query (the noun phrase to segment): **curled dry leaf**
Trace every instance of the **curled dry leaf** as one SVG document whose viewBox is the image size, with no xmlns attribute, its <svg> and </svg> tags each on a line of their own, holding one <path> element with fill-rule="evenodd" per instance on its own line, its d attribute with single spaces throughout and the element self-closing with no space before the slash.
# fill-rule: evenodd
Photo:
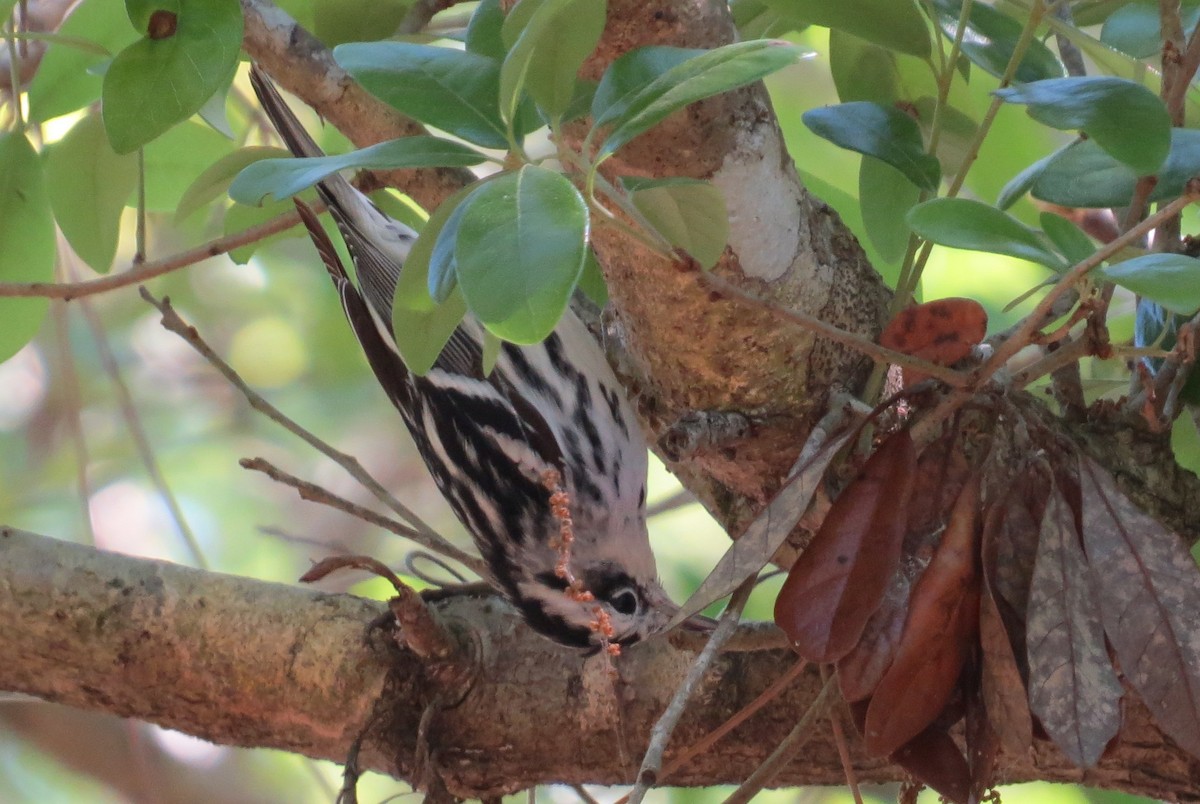
<svg viewBox="0 0 1200 804">
<path fill-rule="evenodd" d="M 816 536 L 791 569 L 775 603 L 775 622 L 787 635 L 795 650 L 808 661 L 827 663 L 839 660 L 858 643 L 868 619 L 879 606 L 886 588 L 898 565 L 904 532 L 905 513 L 911 495 L 916 458 L 914 446 L 907 431 L 901 431 L 888 438 L 867 461 L 858 477 L 837 497 Z"/>
<path fill-rule="evenodd" d="M 972 350 L 985 337 L 988 319 L 986 311 L 977 301 L 964 298 L 948 298 L 911 306 L 897 314 L 881 334 L 880 345 L 942 366 L 949 366 L 968 356 Z M 903 372 L 905 385 L 912 385 L 926 378 L 924 373 L 906 367 Z"/>
<path fill-rule="evenodd" d="M 894 752 L 889 759 L 905 769 L 921 782 L 948 800 L 960 804 L 966 804 L 971 790 L 971 773 L 965 758 L 953 739 L 941 727 L 929 726 Z"/>
<path fill-rule="evenodd" d="M 1180 538 L 1134 504 L 1117 486 L 1108 472 L 1087 457 L 1080 458 L 1083 546 L 1097 591 L 1101 621 L 1124 674 L 1143 699 L 1163 731 L 1194 756 L 1200 757 L 1200 572 Z"/>
<path fill-rule="evenodd" d="M 1001 607 L 1008 605 L 997 599 L 995 584 L 998 536 L 1006 510 L 1005 505 L 997 504 L 988 509 L 982 539 L 982 564 L 983 581 L 980 606 L 981 690 L 982 701 L 992 728 L 1003 747 L 1015 756 L 1024 756 L 1032 744 L 1032 721 L 1025 684 L 1014 645 L 1024 643 L 1024 633 L 1017 642 L 1012 632 L 1018 626 L 1002 614 Z"/>
<path fill-rule="evenodd" d="M 978 528 L 981 479 L 976 472 L 967 481 L 953 507 L 942 539 L 930 562 L 913 589 L 908 616 L 895 660 L 882 678 L 869 705 L 864 732 L 865 747 L 871 755 L 888 755 L 923 731 L 937 717 L 951 697 L 976 634 L 979 618 Z"/>
<path fill-rule="evenodd" d="M 1026 641 L 1028 654 L 1030 707 L 1052 739 L 1073 763 L 1083 768 L 1094 765 L 1120 726 L 1120 700 L 1123 690 L 1108 658 L 1095 595 L 1089 581 L 1088 568 L 1080 545 L 1074 510 L 1057 484 L 1049 497 L 1040 531 L 1040 538 L 1029 601 Z"/>
</svg>

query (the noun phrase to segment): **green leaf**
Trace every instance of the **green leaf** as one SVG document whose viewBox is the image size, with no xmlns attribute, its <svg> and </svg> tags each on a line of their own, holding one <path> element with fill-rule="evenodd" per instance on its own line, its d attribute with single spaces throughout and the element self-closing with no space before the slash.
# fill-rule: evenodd
<svg viewBox="0 0 1200 804">
<path fill-rule="evenodd" d="M 1080 129 L 1115 158 L 1127 164 L 1140 175 L 1152 175 L 1162 166 L 1170 147 L 1171 119 L 1162 101 L 1146 88 L 1131 81 L 1110 77 L 1074 77 L 1048 80 L 997 90 L 996 94 L 1009 103 L 1027 104 L 1030 116 L 1044 124 L 1060 130 Z"/>
<path fill-rule="evenodd" d="M 460 224 L 467 205 L 464 197 L 464 203 L 456 204 L 438 232 L 428 262 L 428 294 L 435 303 L 443 303 L 457 286 L 457 263 L 455 255 Z"/>
<path fill-rule="evenodd" d="M 1200 306 L 1200 260 L 1179 254 L 1155 253 L 1141 256 L 1098 270 L 1100 274 L 1111 281 L 1141 296 L 1157 303 L 1168 311 L 1183 315 L 1192 315 Z"/>
<path fill-rule="evenodd" d="M 64 138 L 46 147 L 44 154 L 44 166 L 48 192 L 58 225 L 72 248 L 84 262 L 98 272 L 108 272 L 116 253 L 120 229 L 120 217 L 137 183 L 137 161 L 133 155 L 118 156 L 109 145 L 103 123 L 98 114 L 93 113 L 81 118 Z"/>
<path fill-rule="evenodd" d="M 741 38 L 745 40 L 763 38 L 779 38 L 790 32 L 803 30 L 808 25 L 768 7 L 762 0 L 731 0 L 729 6 L 734 23 Z"/>
<path fill-rule="evenodd" d="M 534 344 L 547 336 L 561 318 L 582 270 L 589 227 L 587 205 L 575 187 L 562 175 L 543 168 L 527 165 L 516 171 L 500 175 L 472 192 L 461 221 L 455 251 L 459 284 L 469 308 L 489 330 L 501 338 L 519 344 Z"/>
<path fill-rule="evenodd" d="M 719 188 L 709 182 L 686 178 L 662 179 L 623 179 L 624 186 L 631 192 L 631 201 L 657 230 L 674 246 L 688 252 L 705 270 L 715 265 L 724 251 L 729 236 L 728 213 L 724 197 Z"/>
<path fill-rule="evenodd" d="M 420 229 L 417 240 L 413 245 L 398 280 L 393 301 L 394 310 L 430 312 L 439 305 L 432 296 L 430 288 L 442 282 L 430 282 L 431 266 L 436 250 L 440 261 L 453 260 L 453 243 L 457 236 L 457 218 L 448 234 L 447 227 L 462 202 L 481 184 L 477 182 L 457 191 L 439 205 Z M 445 233 L 450 253 L 447 259 L 438 245 Z M 437 270 L 455 272 L 456 268 L 453 264 L 447 265 L 443 262 Z M 429 360 L 430 366 L 436 355 L 436 351 Z"/>
<path fill-rule="evenodd" d="M 599 150 L 598 158 L 603 159 L 674 112 L 695 102 L 756 81 L 802 58 L 808 51 L 780 40 L 756 40 L 731 44 L 705 52 L 676 65 L 660 75 L 629 99 L 627 106 L 619 116 L 613 117 L 610 113 L 596 120 L 594 126 L 612 120 L 612 129 Z"/>
<path fill-rule="evenodd" d="M 829 52 L 830 70 L 840 102 L 868 101 L 887 106 L 900 99 L 901 78 L 897 67 L 895 54 L 887 49 L 841 31 L 832 30 L 829 39 Z"/>
<path fill-rule="evenodd" d="M 1027 260 L 1044 265 L 1061 272 L 1066 267 L 1061 258 L 1044 246 L 1037 233 L 1007 214 L 981 202 L 965 199 L 938 198 L 918 205 L 909 212 L 907 219 L 913 231 L 923 238 L 948 247 L 1000 254 Z"/>
<path fill-rule="evenodd" d="M 413 0 L 316 0 L 313 10 L 313 23 L 310 29 L 326 46 L 331 48 L 346 42 L 366 42 L 389 38 L 395 34 L 400 24 L 413 4 Z"/>
<path fill-rule="evenodd" d="M 502 32 L 505 43 L 512 43 L 501 68 L 500 107 L 507 121 L 517 113 L 522 90 L 525 85 L 541 109 L 552 117 L 564 112 L 573 100 L 577 73 L 584 61 L 594 50 L 605 25 L 607 0 L 521 0 L 505 20 Z"/>
<path fill-rule="evenodd" d="M 1052 212 L 1041 212 L 1039 218 L 1042 229 L 1056 247 L 1063 255 L 1069 264 L 1076 264 L 1090 257 L 1095 252 L 1096 247 L 1092 240 L 1078 227 L 1074 223 L 1059 215 Z"/>
<path fill-rule="evenodd" d="M 0 135 L 0 244 L 0 282 L 52 282 L 56 250 L 54 220 L 38 156 L 22 133 L 8 132 Z M 28 343 L 37 332 L 50 304 L 46 298 L 6 298 L 0 301 L 0 362 L 7 360 Z"/>
<path fill-rule="evenodd" d="M 931 42 L 924 16 L 912 0 L 839 0 L 835 3 L 828 0 L 762 0 L 765 5 L 796 24 L 813 24 L 847 32 L 888 49 L 926 59 L 931 54 Z"/>
<path fill-rule="evenodd" d="M 1002 77 L 1013 55 L 1023 27 L 1020 22 L 981 2 L 973 2 L 962 41 L 962 52 L 970 61 L 997 78 Z M 1022 83 L 1060 77 L 1065 73 L 1062 65 L 1052 51 L 1036 39 L 1031 42 L 1014 75 L 1014 80 Z M 955 37 L 963 0 L 933 0 L 940 26 L 945 36 L 951 39 Z"/>
<path fill-rule="evenodd" d="M 252 162 L 230 184 L 230 197 L 242 204 L 258 205 L 268 196 L 281 201 L 338 171 L 352 169 L 381 169 L 452 166 L 465 167 L 479 164 L 486 160 L 486 156 L 466 145 L 432 136 L 420 135 L 395 139 L 343 154 L 318 157 L 271 159 Z"/>
<path fill-rule="evenodd" d="M 61 44 L 50 44 L 29 86 L 29 119 L 34 122 L 43 122 L 79 109 L 97 100 L 101 95 L 102 77 L 88 70 L 112 58 Z M 123 0 L 84 0 L 75 7 L 59 29 L 61 36 L 84 38 L 113 53 L 118 52 L 139 37 L 122 14 Z"/>
<path fill-rule="evenodd" d="M 507 51 L 501 32 L 505 17 L 498 0 L 482 0 L 473 13 L 467 28 L 465 46 L 467 51 L 501 61 L 505 58 Z"/>
<path fill-rule="evenodd" d="M 1135 58 L 1145 58 L 1159 55 L 1162 48 L 1160 14 L 1157 5 L 1133 2 L 1113 12 L 1104 22 L 1100 36 L 1102 42 Z M 1190 36 L 1200 18 L 1200 7 L 1180 9 L 1181 21 L 1185 36 Z"/>
<path fill-rule="evenodd" d="M 396 42 L 378 42 L 340 45 L 334 49 L 334 59 L 370 92 L 410 117 L 483 147 L 503 149 L 508 147 L 506 128 L 499 111 L 500 62 L 474 53 L 435 46 Z"/>
<path fill-rule="evenodd" d="M 185 191 L 175 211 L 175 220 L 180 223 L 198 210 L 226 193 L 235 176 L 246 166 L 265 159 L 280 159 L 290 157 L 290 153 L 282 148 L 270 146 L 247 146 L 224 156 L 201 173 Z"/>
<path fill-rule="evenodd" d="M 475 184 L 461 189 L 449 197 L 433 211 L 410 251 L 398 281 L 393 302 L 393 317 L 392 326 L 396 345 L 406 365 L 414 374 L 423 375 L 431 369 L 445 345 L 465 315 L 467 308 L 460 289 L 456 285 L 442 303 L 435 302 L 429 292 L 430 265 L 433 253 L 449 220 L 462 203 L 477 188 Z M 447 240 L 452 246 L 454 237 Z"/>
<path fill-rule="evenodd" d="M 818 135 L 843 148 L 877 158 L 900 171 L 919 188 L 931 192 L 936 191 L 941 177 L 940 165 L 937 159 L 925 152 L 923 140 L 917 123 L 910 117 L 897 109 L 868 102 L 854 102 L 810 110 L 801 117 L 806 126 Z"/>
<path fill-rule="evenodd" d="M 155 139 L 172 127 L 197 112 L 223 85 L 237 61 L 242 39 L 243 23 L 240 4 L 235 0 L 180 0 L 175 31 L 164 34 L 155 29 L 120 52 L 111 63 L 103 79 L 103 117 L 111 144 L 117 153 L 129 153 Z"/>
<path fill-rule="evenodd" d="M 147 145 L 144 150 L 145 177 L 147 206 L 148 211 L 174 213 L 186 189 L 210 166 L 233 151 L 234 144 L 206 125 L 195 121 L 188 121 L 171 129 L 162 136 Z"/>
<path fill-rule="evenodd" d="M 920 191 L 904 174 L 887 164 L 869 156 L 862 159 L 859 177 L 859 193 L 863 222 L 871 242 L 888 263 L 899 263 L 906 253 L 911 234 L 906 218 L 907 213 L 918 201 Z"/>
<path fill-rule="evenodd" d="M 226 210 L 223 222 L 223 234 L 227 236 L 236 234 L 266 222 L 277 216 L 294 211 L 294 206 L 291 201 L 285 202 L 280 201 L 257 206 L 232 205 Z M 294 236 L 296 232 L 284 230 L 262 239 L 241 246 L 230 251 L 229 256 L 236 264 L 243 265 L 249 262 L 252 256 L 268 244 Z M 309 198 L 308 203 L 313 203 L 313 199 Z"/>
<path fill-rule="evenodd" d="M 1038 160 L 1024 169 L 1005 184 L 997 199 L 996 206 L 1002 210 L 1006 210 L 1023 197 L 1033 186 L 1041 174 L 1062 149 L 1060 151 Z"/>
<path fill-rule="evenodd" d="M 1091 139 L 1073 144 L 1054 155 L 1034 181 L 1031 190 L 1035 198 L 1062 206 L 1088 208 L 1117 207 L 1128 205 L 1139 177 L 1129 166 L 1115 159 Z M 1188 129 L 1171 129 L 1171 151 L 1158 173 L 1157 182 L 1149 197 L 1152 202 L 1173 198 L 1182 194 L 1188 181 L 1200 173 L 1200 131 Z"/>
<path fill-rule="evenodd" d="M 492 333 L 485 329 L 483 333 L 481 353 L 481 369 L 484 377 L 490 376 L 494 368 L 501 351 L 503 345 L 503 341 Z"/>
<path fill-rule="evenodd" d="M 589 247 L 586 253 L 584 264 L 578 284 L 581 291 L 599 308 L 603 308 L 608 303 L 608 290 L 603 273 L 593 249 Z"/>
<path fill-rule="evenodd" d="M 597 127 L 610 122 L 625 114 L 634 100 L 661 75 L 693 58 L 699 57 L 709 51 L 701 49 L 689 49 L 666 46 L 647 46 L 626 52 L 612 62 L 606 70 L 593 96 L 591 109 L 593 125 Z"/>
</svg>

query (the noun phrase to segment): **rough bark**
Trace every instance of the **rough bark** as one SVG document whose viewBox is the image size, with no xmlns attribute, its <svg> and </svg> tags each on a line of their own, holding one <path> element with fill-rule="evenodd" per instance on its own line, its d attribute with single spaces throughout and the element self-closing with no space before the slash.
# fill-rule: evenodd
<svg viewBox="0 0 1200 804">
<path fill-rule="evenodd" d="M 332 595 L 108 553 L 0 527 L 0 639 L 8 659 L 0 665 L 0 687 L 83 709 L 140 718 L 223 744 L 277 748 L 343 762 L 355 738 L 372 725 L 360 757 L 360 766 L 417 780 L 432 772 L 457 796 L 487 797 L 547 782 L 618 783 L 631 781 L 650 729 L 699 648 L 697 641 L 659 639 L 634 648 L 611 662 L 603 655 L 589 658 L 554 645 L 526 629 L 508 606 L 496 598 L 453 597 L 436 604 L 435 613 L 462 644 L 472 680 L 445 708 L 433 707 L 422 747 L 417 744 L 422 715 L 443 689 L 417 658 L 369 634 L 364 624 L 386 611 L 384 604 L 347 595 Z M 1082 782 L 1164 798 L 1200 796 L 1200 764 L 1165 740 L 1132 696 L 1121 738 L 1098 767 L 1085 772 L 1072 767 L 1043 741 L 1030 757 L 1005 757 L 1001 779 Z M 681 785 L 736 783 L 751 772 L 789 730 L 819 689 L 819 676 L 812 671 L 796 681 L 778 701 L 666 782 Z M 795 659 L 785 648 L 728 651 L 711 671 L 678 731 L 668 756 L 705 735 L 758 694 Z M 840 784 L 842 772 L 827 729 L 822 728 L 776 784 Z M 855 765 L 863 782 L 897 781 L 904 774 L 883 761 L 867 759 L 855 748 Z M 745 626 L 744 648 L 757 642 L 754 626 Z M 434 759 L 421 769 L 413 767 L 418 750 Z"/>
</svg>

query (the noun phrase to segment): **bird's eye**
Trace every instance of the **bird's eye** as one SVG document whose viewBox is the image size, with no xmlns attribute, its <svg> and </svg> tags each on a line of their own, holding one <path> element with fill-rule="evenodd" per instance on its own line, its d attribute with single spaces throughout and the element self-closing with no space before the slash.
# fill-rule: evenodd
<svg viewBox="0 0 1200 804">
<path fill-rule="evenodd" d="M 637 594 L 632 588 L 626 587 L 617 590 L 609 596 L 609 602 L 612 607 L 617 613 L 625 615 L 632 615 L 636 613 L 639 607 L 639 600 Z"/>
</svg>

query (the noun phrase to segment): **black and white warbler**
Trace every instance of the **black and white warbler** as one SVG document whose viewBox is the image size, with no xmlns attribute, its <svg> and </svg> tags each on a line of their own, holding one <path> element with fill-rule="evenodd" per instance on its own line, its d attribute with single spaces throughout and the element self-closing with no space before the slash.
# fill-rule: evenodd
<svg viewBox="0 0 1200 804">
<path fill-rule="evenodd" d="M 323 229 L 308 215 L 309 231 L 341 297 L 345 313 L 381 385 L 402 416 L 439 489 L 472 536 L 490 570 L 490 582 L 512 602 L 533 629 L 558 642 L 577 647 L 634 643 L 664 626 L 676 609 L 658 582 L 644 514 L 648 448 L 623 391 L 589 332 L 569 310 L 545 342 L 532 346 L 503 345 L 491 374 L 483 375 L 481 326 L 468 315 L 425 377 L 408 372 L 391 336 L 392 301 L 399 274 L 417 233 L 387 215 L 337 173 L 317 184 L 337 224 L 356 268 L 357 285 L 351 281 Z M 256 68 L 250 73 L 261 104 L 294 156 L 318 156 L 321 152 L 272 85 Z M 545 478 L 552 469 L 567 497 L 574 536 L 567 568 L 558 567 L 561 519 L 553 512 Z M 595 600 L 581 599 L 580 587 Z"/>
</svg>

